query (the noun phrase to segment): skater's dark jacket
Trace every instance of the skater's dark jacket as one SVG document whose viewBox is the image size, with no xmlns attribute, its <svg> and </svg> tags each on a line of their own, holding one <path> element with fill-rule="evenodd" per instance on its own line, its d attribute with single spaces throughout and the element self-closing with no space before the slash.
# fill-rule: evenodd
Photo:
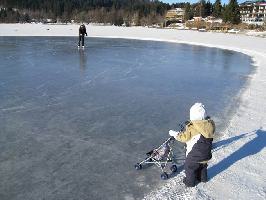
<svg viewBox="0 0 266 200">
<path fill-rule="evenodd" d="M 86 34 L 87 35 L 86 29 L 85 25 L 81 25 L 79 29 L 79 35 L 85 35 Z"/>
<path fill-rule="evenodd" d="M 178 141 L 186 143 L 187 147 L 186 158 L 187 161 L 203 163 L 207 163 L 207 161 L 211 159 L 212 155 L 211 153 L 212 145 L 213 138 L 215 130 L 215 125 L 214 121 L 209 118 L 205 120 L 197 120 L 189 121 L 186 126 L 184 131 L 183 131 L 176 136 L 176 138 Z"/>
</svg>

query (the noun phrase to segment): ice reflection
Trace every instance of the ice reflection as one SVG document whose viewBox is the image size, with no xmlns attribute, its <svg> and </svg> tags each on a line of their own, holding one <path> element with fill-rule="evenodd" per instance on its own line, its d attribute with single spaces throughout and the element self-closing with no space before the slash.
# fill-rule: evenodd
<svg viewBox="0 0 266 200">
<path fill-rule="evenodd" d="M 85 54 L 85 50 L 80 49 L 79 52 L 79 62 L 80 70 L 82 74 L 85 74 L 87 62 L 87 56 Z"/>
</svg>

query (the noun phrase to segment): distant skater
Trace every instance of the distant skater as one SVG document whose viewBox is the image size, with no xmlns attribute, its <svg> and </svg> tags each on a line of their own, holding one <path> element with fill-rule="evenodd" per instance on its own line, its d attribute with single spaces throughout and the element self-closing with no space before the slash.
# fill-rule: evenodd
<svg viewBox="0 0 266 200">
<path fill-rule="evenodd" d="M 84 48 L 84 41 L 85 33 L 87 37 L 87 35 L 86 28 L 84 24 L 82 24 L 79 29 L 79 39 L 78 48 L 80 48 L 80 43 L 82 40 L 82 48 Z"/>
</svg>

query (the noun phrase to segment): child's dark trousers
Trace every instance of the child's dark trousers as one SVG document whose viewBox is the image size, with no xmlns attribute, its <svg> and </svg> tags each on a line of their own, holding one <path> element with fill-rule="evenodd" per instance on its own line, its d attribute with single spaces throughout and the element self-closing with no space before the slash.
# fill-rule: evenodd
<svg viewBox="0 0 266 200">
<path fill-rule="evenodd" d="M 189 187 L 193 187 L 199 182 L 207 182 L 208 178 L 207 177 L 207 167 L 208 165 L 204 163 L 205 164 L 195 162 L 187 161 L 185 163 L 185 173 L 186 177 L 184 181 L 185 185 Z"/>
</svg>

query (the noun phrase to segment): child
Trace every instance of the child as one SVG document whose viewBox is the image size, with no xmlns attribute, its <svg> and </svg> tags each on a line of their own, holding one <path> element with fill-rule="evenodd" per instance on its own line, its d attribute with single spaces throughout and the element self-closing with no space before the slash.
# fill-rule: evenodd
<svg viewBox="0 0 266 200">
<path fill-rule="evenodd" d="M 187 187 L 194 187 L 198 181 L 201 182 L 207 182 L 207 162 L 211 159 L 212 155 L 211 153 L 213 137 L 215 130 L 215 125 L 213 120 L 206 116 L 206 112 L 202 103 L 195 103 L 190 109 L 190 121 L 187 122 L 184 131 L 178 132 L 171 130 L 169 131 L 169 135 L 175 137 L 176 140 L 186 143 L 186 149 L 185 172 L 186 176 L 183 181 Z"/>
</svg>

